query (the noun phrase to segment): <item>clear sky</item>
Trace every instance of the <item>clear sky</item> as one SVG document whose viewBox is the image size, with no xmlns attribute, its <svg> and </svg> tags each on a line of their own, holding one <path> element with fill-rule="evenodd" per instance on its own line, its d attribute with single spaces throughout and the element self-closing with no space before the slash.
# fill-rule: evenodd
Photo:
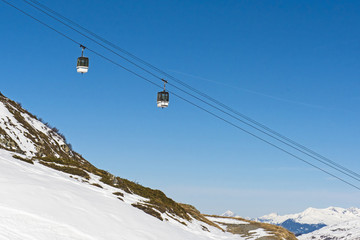
<svg viewBox="0 0 360 240">
<path fill-rule="evenodd" d="M 274 212 L 281 214 L 299 212 L 308 207 L 360 207 L 360 191 L 353 188 L 246 134 L 175 97 L 170 95 L 170 108 L 162 110 L 156 107 L 156 93 L 160 89 L 88 52 L 84 54 L 90 58 L 90 71 L 83 75 L 76 73 L 76 59 L 82 51 L 77 45 L 0 2 L 0 16 L 1 42 L 0 47 L 1 93 L 21 103 L 27 109 L 59 129 L 78 152 L 96 166 L 149 187 L 160 189 L 177 201 L 192 204 L 205 213 L 220 214 L 230 209 L 240 215 L 254 217 Z M 196 88 L 223 102 L 242 113 L 353 170 L 360 173 L 360 43 L 360 1 L 283 1 L 197 0 L 166 1 L 128 0 L 58 1 L 40 0 L 40 2 Z M 67 34 L 87 46 L 142 74 L 143 73 L 95 44 L 49 19 L 19 0 L 11 2 Z"/>
</svg>

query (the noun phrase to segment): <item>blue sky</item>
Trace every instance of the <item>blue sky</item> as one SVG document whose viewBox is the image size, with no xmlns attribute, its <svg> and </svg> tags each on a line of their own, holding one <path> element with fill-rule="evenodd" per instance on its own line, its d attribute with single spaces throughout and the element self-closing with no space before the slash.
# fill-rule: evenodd
<svg viewBox="0 0 360 240">
<path fill-rule="evenodd" d="M 170 95 L 170 107 L 163 110 L 156 108 L 156 87 L 88 52 L 84 52 L 90 59 L 90 72 L 82 76 L 75 71 L 76 58 L 81 54 L 80 47 L 0 2 L 0 15 L 1 43 L 0 47 L 1 93 L 22 103 L 25 108 L 60 129 L 75 149 L 96 166 L 149 187 L 160 189 L 177 201 L 192 204 L 205 213 L 219 214 L 230 209 L 243 216 L 255 217 L 272 212 L 289 213 L 301 211 L 308 207 L 349 206 L 360 207 L 360 192 L 246 134 L 175 97 Z M 360 97 L 360 21 L 358 1 L 172 1 L 97 1 L 55 1 L 41 0 L 42 3 L 196 88 L 225 103 L 240 112 L 355 171 L 360 172 L 360 115 L 359 111 Z M 46 17 L 19 0 L 13 3 L 89 47 L 142 74 L 141 72 L 95 44 Z"/>
</svg>

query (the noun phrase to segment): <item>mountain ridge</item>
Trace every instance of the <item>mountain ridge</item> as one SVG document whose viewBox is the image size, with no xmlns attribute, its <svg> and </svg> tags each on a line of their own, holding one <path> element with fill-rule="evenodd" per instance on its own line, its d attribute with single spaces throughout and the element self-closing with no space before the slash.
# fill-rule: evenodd
<svg viewBox="0 0 360 240">
<path fill-rule="evenodd" d="M 22 108 L 21 104 L 15 102 L 1 94 L 0 97 L 0 148 L 16 153 L 15 158 L 31 163 L 37 161 L 41 164 L 53 169 L 89 179 L 91 174 L 98 176 L 101 182 L 123 190 L 129 193 L 133 193 L 149 199 L 148 203 L 134 204 L 134 206 L 153 216 L 163 220 L 154 208 L 161 212 L 170 212 L 186 220 L 190 219 L 187 213 L 182 207 L 159 190 L 154 190 L 140 185 L 134 182 L 115 176 L 108 172 L 97 168 L 89 162 L 84 159 L 81 155 L 72 150 L 62 134 L 58 133 L 57 128 L 50 128 L 48 124 L 43 123 L 34 115 Z"/>
</svg>

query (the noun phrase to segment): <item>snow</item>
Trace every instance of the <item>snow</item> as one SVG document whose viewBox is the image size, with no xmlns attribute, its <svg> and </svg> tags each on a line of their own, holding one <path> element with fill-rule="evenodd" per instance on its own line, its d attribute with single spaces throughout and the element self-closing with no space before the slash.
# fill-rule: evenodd
<svg viewBox="0 0 360 240">
<path fill-rule="evenodd" d="M 356 219 L 358 220 L 353 220 L 329 226 L 323 228 L 308 234 L 302 235 L 297 238 L 300 240 L 314 240 L 329 239 L 327 240 L 336 239 L 356 240 L 360 239 L 360 219 Z"/>
<path fill-rule="evenodd" d="M 251 237 L 256 239 L 259 238 L 269 236 L 274 236 L 274 234 L 270 233 L 263 229 L 259 228 L 259 229 L 249 231 L 249 233 L 253 234 L 251 236 Z"/>
<path fill-rule="evenodd" d="M 0 221 L 0 239 L 10 239 L 14 240 L 33 239 L 45 239 L 51 236 L 52 239 L 57 239 L 54 237 L 60 237 L 60 239 L 71 239 L 75 240 L 88 239 L 95 239 L 90 236 L 79 231 L 73 227 L 66 224 L 62 224 L 39 216 L 34 214 L 31 214 L 25 211 L 14 210 L 14 209 L 4 207 L 0 207 L 1 216 Z"/>
<path fill-rule="evenodd" d="M 35 145 L 30 139 L 25 136 L 25 134 L 29 134 L 28 130 L 25 129 L 15 118 L 10 112 L 4 104 L 4 103 L 0 102 L 0 128 L 4 130 L 12 139 L 14 141 L 17 143 L 21 150 L 25 151 L 30 155 L 34 155 L 32 154 L 36 152 L 36 148 Z"/>
<path fill-rule="evenodd" d="M 101 183 L 95 176 L 91 175 L 91 182 L 100 184 L 105 188 L 102 189 L 84 182 L 78 177 L 70 178 L 69 174 L 63 173 L 46 167 L 37 163 L 33 165 L 12 158 L 13 153 L 0 149 L 0 240 L 16 239 L 43 240 L 53 239 L 62 240 L 74 239 L 79 240 L 95 240 L 100 239 L 115 240 L 166 240 L 170 239 L 175 240 L 198 240 L 207 239 L 226 240 L 245 239 L 237 235 L 223 232 L 216 228 L 194 219 L 191 223 L 187 222 L 188 227 L 163 214 L 170 221 L 161 221 L 130 205 L 135 202 L 142 202 L 144 198 L 130 194 Z M 112 192 L 124 192 L 124 201 L 118 199 Z M 210 232 L 202 230 L 202 226 L 206 226 Z"/>
<path fill-rule="evenodd" d="M 305 210 L 305 211 L 301 213 L 285 215 L 281 216 L 275 213 L 263 216 L 255 220 L 275 224 L 280 224 L 285 221 L 289 219 L 293 219 L 295 221 L 299 223 L 308 224 L 317 224 L 322 223 L 326 225 L 332 225 L 343 222 L 355 219 L 360 219 L 360 209 L 356 208 L 352 208 L 346 209 L 338 207 L 331 207 L 323 209 L 309 208 Z"/>
</svg>

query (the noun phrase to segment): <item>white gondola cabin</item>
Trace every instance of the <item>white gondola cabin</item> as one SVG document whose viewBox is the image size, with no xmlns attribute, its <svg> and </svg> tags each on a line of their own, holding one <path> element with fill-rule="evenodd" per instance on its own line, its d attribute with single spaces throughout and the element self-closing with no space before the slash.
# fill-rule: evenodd
<svg viewBox="0 0 360 240">
<path fill-rule="evenodd" d="M 160 92 L 157 93 L 157 107 L 164 108 L 168 107 L 169 103 L 169 94 L 165 89 L 165 85 L 167 82 L 166 80 L 162 79 L 162 80 L 164 83 L 164 90 Z"/>
<path fill-rule="evenodd" d="M 165 91 L 161 91 L 163 92 L 158 92 L 157 97 L 157 107 L 164 108 L 168 107 L 169 103 L 169 93 Z"/>
<path fill-rule="evenodd" d="M 82 52 L 81 57 L 80 56 L 77 60 L 77 72 L 81 73 L 85 73 L 88 72 L 89 63 L 89 59 L 88 58 L 83 56 L 83 54 L 85 47 L 81 45 L 80 47 L 82 48 Z"/>
</svg>

